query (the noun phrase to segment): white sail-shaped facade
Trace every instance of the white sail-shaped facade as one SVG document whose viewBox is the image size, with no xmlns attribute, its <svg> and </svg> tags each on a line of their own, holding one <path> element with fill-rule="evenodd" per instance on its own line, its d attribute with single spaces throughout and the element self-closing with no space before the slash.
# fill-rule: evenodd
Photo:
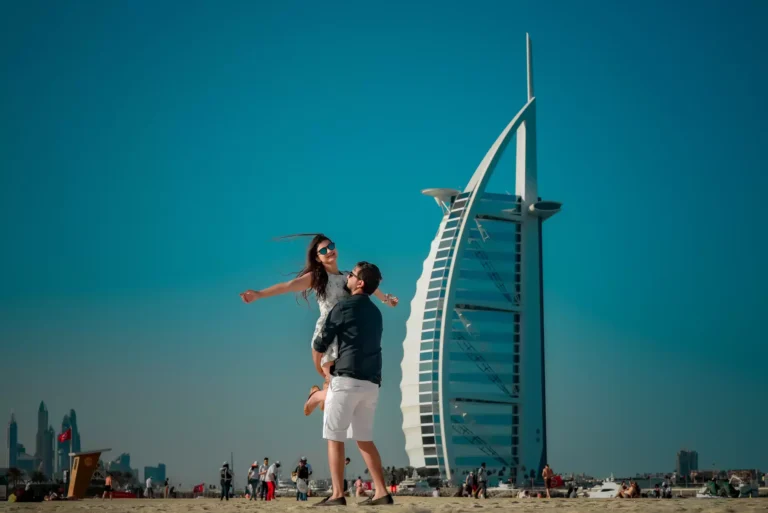
<svg viewBox="0 0 768 513">
<path fill-rule="evenodd" d="M 541 235 L 541 222 L 558 211 L 560 203 L 539 201 L 536 180 L 536 101 L 533 95 L 531 47 L 528 39 L 528 101 L 499 136 L 471 178 L 465 190 L 429 189 L 423 192 L 433 197 L 444 212 L 412 300 L 404 347 L 402 393 L 403 428 L 411 467 L 437 469 L 443 477 L 458 482 L 469 472 L 486 462 L 493 482 L 500 480 L 518 483 L 532 474 L 539 476 L 546 461 L 546 430 Z M 485 191 L 499 158 L 515 135 L 517 143 L 515 194 L 503 194 Z"/>
</svg>

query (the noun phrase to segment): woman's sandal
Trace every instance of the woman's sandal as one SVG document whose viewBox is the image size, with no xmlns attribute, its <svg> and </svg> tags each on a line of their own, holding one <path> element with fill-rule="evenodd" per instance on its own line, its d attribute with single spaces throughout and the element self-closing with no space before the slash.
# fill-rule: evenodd
<svg viewBox="0 0 768 513">
<path fill-rule="evenodd" d="M 310 402 L 313 395 L 321 390 L 321 388 L 315 385 L 313 385 L 310 390 L 310 392 L 306 402 L 304 406 L 304 412 L 305 416 L 309 416 L 315 408 L 310 406 Z"/>
</svg>

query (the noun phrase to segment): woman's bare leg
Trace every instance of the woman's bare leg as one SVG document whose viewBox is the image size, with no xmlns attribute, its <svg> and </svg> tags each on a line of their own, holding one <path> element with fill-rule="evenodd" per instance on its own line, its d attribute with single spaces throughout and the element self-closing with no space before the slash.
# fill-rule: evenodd
<svg viewBox="0 0 768 513">
<path fill-rule="evenodd" d="M 331 362 L 323 366 L 323 370 L 326 376 L 325 381 L 321 390 L 312 394 L 305 403 L 304 411 L 305 415 L 309 415 L 319 406 L 323 411 L 324 409 L 325 401 L 330 380 L 330 374 Z"/>
</svg>

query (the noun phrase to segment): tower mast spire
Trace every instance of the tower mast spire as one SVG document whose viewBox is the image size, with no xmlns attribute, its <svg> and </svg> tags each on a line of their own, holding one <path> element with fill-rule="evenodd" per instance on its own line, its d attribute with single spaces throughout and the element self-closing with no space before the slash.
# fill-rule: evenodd
<svg viewBox="0 0 768 513">
<path fill-rule="evenodd" d="M 527 52 L 527 74 L 528 96 L 529 102 L 534 96 L 533 69 L 532 47 L 532 43 L 529 32 L 526 34 Z"/>
</svg>

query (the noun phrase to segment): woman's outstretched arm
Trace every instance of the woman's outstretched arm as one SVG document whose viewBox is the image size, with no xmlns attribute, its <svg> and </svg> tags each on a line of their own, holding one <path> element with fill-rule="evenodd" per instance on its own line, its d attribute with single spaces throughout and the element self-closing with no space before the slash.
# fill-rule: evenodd
<svg viewBox="0 0 768 513">
<path fill-rule="evenodd" d="M 300 292 L 306 290 L 311 287 L 311 275 L 307 273 L 292 280 L 274 285 L 260 291 L 254 290 L 248 290 L 240 294 L 242 300 L 246 303 L 250 303 L 256 300 L 270 297 L 292 292 Z"/>
<path fill-rule="evenodd" d="M 378 288 L 374 293 L 376 297 L 386 304 L 392 307 L 396 307 L 399 302 L 399 299 L 391 294 L 383 294 Z"/>
</svg>

